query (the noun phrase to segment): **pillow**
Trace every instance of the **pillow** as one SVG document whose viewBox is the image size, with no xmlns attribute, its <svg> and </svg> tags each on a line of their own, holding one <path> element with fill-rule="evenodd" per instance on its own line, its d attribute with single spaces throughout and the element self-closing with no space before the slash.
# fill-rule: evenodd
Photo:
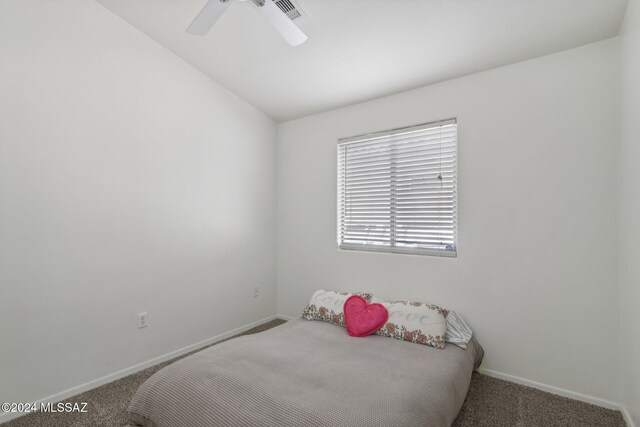
<svg viewBox="0 0 640 427">
<path fill-rule="evenodd" d="M 351 295 L 359 295 L 365 298 L 366 302 L 370 302 L 372 298 L 372 294 L 368 293 L 359 293 L 339 292 L 320 289 L 313 294 L 309 303 L 302 313 L 303 318 L 309 320 L 318 320 L 325 321 L 345 327 L 345 322 L 343 308 L 345 302 Z"/>
<path fill-rule="evenodd" d="M 344 312 L 344 317 L 348 335 L 356 337 L 365 337 L 374 333 L 382 327 L 387 322 L 389 314 L 385 307 L 381 304 L 377 303 L 369 304 L 365 298 L 359 295 L 352 295 L 346 301 L 343 308 Z"/>
<path fill-rule="evenodd" d="M 444 337 L 447 330 L 447 324 L 446 317 L 449 311 L 438 306 L 419 302 L 403 301 L 394 301 L 388 302 L 374 298 L 373 302 L 382 304 L 389 311 L 389 318 L 387 323 L 375 334 L 415 343 L 431 346 L 442 350 L 445 346 L 445 342 Z"/>
<path fill-rule="evenodd" d="M 473 334 L 473 332 L 461 315 L 453 311 L 450 311 L 446 317 L 447 323 L 447 330 L 444 337 L 446 342 L 454 344 L 466 350 L 467 345 Z"/>
</svg>

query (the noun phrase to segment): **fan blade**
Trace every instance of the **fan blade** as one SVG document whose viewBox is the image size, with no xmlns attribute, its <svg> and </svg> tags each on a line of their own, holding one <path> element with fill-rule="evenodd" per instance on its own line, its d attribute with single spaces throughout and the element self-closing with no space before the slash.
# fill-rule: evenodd
<svg viewBox="0 0 640 427">
<path fill-rule="evenodd" d="M 251 2 L 259 12 L 280 36 L 292 46 L 296 46 L 302 44 L 307 40 L 307 36 L 286 16 L 272 0 L 264 0 L 264 6 L 258 6 L 253 0 Z"/>
<path fill-rule="evenodd" d="M 226 10 L 230 2 L 229 1 L 213 0 L 209 0 L 187 29 L 187 33 L 198 35 L 206 35 L 209 31 Z"/>
</svg>

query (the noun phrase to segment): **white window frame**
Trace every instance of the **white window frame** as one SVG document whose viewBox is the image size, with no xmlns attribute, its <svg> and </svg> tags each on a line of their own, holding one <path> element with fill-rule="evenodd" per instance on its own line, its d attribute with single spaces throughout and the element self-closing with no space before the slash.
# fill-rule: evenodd
<svg viewBox="0 0 640 427">
<path fill-rule="evenodd" d="M 453 257 L 457 257 L 457 148 L 458 144 L 457 125 L 457 118 L 383 131 L 339 139 L 337 147 L 337 220 L 336 227 L 338 248 L 342 250 L 372 251 L 376 252 Z M 452 213 L 447 213 L 446 221 L 452 222 L 452 235 L 448 237 L 453 239 L 453 245 L 446 245 L 442 243 L 437 247 L 426 247 L 415 241 L 414 246 L 410 246 L 412 242 L 402 242 L 398 247 L 397 229 L 395 225 L 394 203 L 395 195 L 394 183 L 397 179 L 394 168 L 395 163 L 391 162 L 389 179 L 389 226 L 388 237 L 381 238 L 390 243 L 350 243 L 344 242 L 347 213 L 347 204 L 346 165 L 347 161 L 345 157 L 344 164 L 341 163 L 341 156 L 346 156 L 346 147 L 351 144 L 366 144 L 377 139 L 393 141 L 390 137 L 409 134 L 413 132 L 427 131 L 436 128 L 453 127 L 454 140 L 453 145 L 453 190 L 447 190 L 447 194 L 452 192 L 453 201 L 448 203 L 452 206 Z M 442 148 L 444 138 L 440 137 L 439 142 Z M 391 147 L 389 156 L 393 156 L 394 151 Z M 441 149 L 439 159 L 443 158 Z M 451 161 L 449 161 L 449 167 L 448 172 L 451 168 Z M 439 175 L 440 179 L 443 173 Z M 446 147 L 451 150 L 450 146 Z"/>
</svg>

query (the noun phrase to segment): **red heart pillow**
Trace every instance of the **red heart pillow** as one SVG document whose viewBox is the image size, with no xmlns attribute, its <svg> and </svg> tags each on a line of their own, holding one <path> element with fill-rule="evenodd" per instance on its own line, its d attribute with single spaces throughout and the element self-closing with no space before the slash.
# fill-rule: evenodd
<svg viewBox="0 0 640 427">
<path fill-rule="evenodd" d="M 359 337 L 367 336 L 372 334 L 382 327 L 387 321 L 389 315 L 387 309 L 382 305 L 377 303 L 369 304 L 366 299 L 359 295 L 353 295 L 346 300 L 343 307 L 344 314 L 347 331 L 350 336 Z"/>
</svg>

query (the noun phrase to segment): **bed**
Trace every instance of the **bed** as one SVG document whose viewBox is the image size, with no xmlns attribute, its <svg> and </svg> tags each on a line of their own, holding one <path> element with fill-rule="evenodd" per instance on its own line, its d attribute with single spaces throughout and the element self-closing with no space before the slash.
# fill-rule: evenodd
<svg viewBox="0 0 640 427">
<path fill-rule="evenodd" d="M 449 344 L 443 350 L 375 335 L 364 338 L 355 338 L 347 335 L 345 328 L 325 322 L 296 319 L 264 332 L 241 337 L 216 345 L 171 364 L 150 377 L 138 390 L 129 406 L 130 424 L 148 427 L 249 426 L 451 426 L 464 401 L 473 371 L 481 362 L 483 350 L 474 338 L 465 349 Z"/>
</svg>

